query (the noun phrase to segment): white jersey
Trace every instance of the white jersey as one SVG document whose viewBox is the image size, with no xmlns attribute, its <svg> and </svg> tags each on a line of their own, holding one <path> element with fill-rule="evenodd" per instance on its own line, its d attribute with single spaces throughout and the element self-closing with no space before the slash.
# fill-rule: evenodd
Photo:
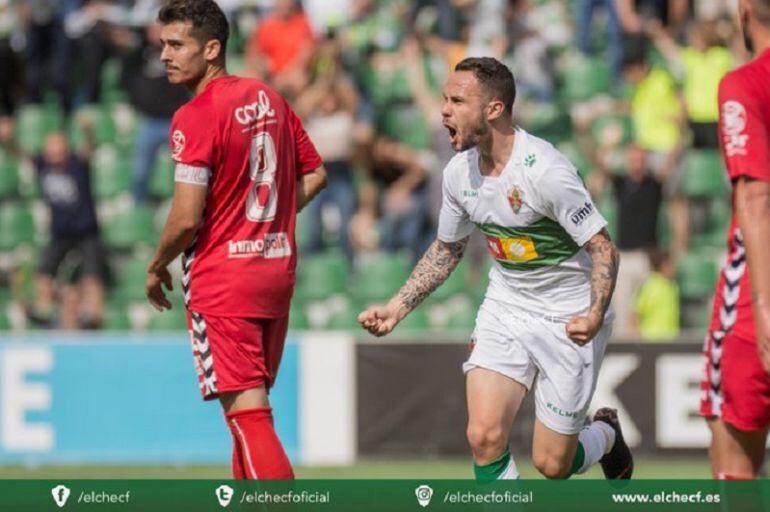
<svg viewBox="0 0 770 512">
<path fill-rule="evenodd" d="M 548 142 L 517 128 L 512 156 L 498 177 L 481 176 L 479 165 L 479 154 L 476 148 L 459 153 L 446 166 L 443 177 L 443 199 L 438 228 L 438 239 L 445 242 L 455 242 L 469 235 L 475 224 L 486 237 L 489 251 L 495 262 L 489 274 L 488 297 L 522 310 L 566 320 L 572 316 L 586 314 L 590 305 L 590 275 L 593 262 L 583 246 L 607 224 L 597 209 L 576 170 L 569 160 Z"/>
</svg>

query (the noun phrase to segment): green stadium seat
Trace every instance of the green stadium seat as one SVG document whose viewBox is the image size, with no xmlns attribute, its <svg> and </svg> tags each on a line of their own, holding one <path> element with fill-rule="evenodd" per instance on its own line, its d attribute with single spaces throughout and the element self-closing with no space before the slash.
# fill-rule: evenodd
<svg viewBox="0 0 770 512">
<path fill-rule="evenodd" d="M 326 299 L 335 294 L 345 292 L 347 287 L 348 265 L 343 255 L 335 251 L 330 251 L 326 253 L 311 254 L 304 257 L 298 266 L 296 296 L 302 300 L 310 301 Z"/>
<path fill-rule="evenodd" d="M 118 302 L 127 303 L 134 301 L 146 301 L 145 285 L 149 261 L 144 258 L 135 258 L 125 262 L 118 268 L 116 276 L 116 288 L 113 296 Z"/>
<path fill-rule="evenodd" d="M 7 331 L 11 329 L 11 324 L 7 314 L 7 306 L 0 304 L 0 319 L 0 331 Z"/>
<path fill-rule="evenodd" d="M 405 254 L 392 254 L 383 252 L 369 256 L 362 264 L 356 276 L 353 294 L 362 301 L 361 305 L 370 302 L 388 299 L 399 290 L 410 274 L 409 262 Z"/>
<path fill-rule="evenodd" d="M 5 153 L 3 151 L 0 155 L 0 198 L 6 198 L 16 196 L 19 191 L 19 184 L 18 161 Z"/>
<path fill-rule="evenodd" d="M 122 66 L 119 58 L 111 58 L 105 62 L 102 68 L 102 87 L 101 92 L 103 101 L 113 104 L 124 101 L 127 95 L 121 86 L 121 80 Z"/>
<path fill-rule="evenodd" d="M 63 128 L 63 117 L 57 107 L 45 105 L 35 105 L 31 104 L 20 107 L 17 117 L 17 121 L 16 132 L 19 146 L 26 151 L 32 153 L 37 153 L 41 150 L 46 134 L 51 131 Z"/>
<path fill-rule="evenodd" d="M 464 260 L 461 261 L 457 267 L 442 285 L 437 288 L 431 295 L 431 299 L 439 301 L 448 299 L 457 294 L 463 293 L 467 291 L 469 282 L 468 277 L 468 263 Z"/>
<path fill-rule="evenodd" d="M 678 267 L 678 278 L 681 298 L 689 299 L 696 299 L 710 296 L 713 291 L 718 275 L 719 270 L 717 262 L 712 254 L 700 252 L 688 252 L 680 261 Z"/>
<path fill-rule="evenodd" d="M 469 333 L 474 329 L 478 308 L 476 307 L 468 307 L 470 308 L 465 308 L 451 316 L 446 326 L 448 330 L 456 331 L 461 334 L 465 331 Z"/>
<path fill-rule="evenodd" d="M 173 197 L 174 187 L 174 162 L 165 147 L 158 152 L 149 182 L 149 191 L 152 196 L 158 199 L 167 199 Z"/>
<path fill-rule="evenodd" d="M 171 310 L 165 310 L 162 312 L 158 312 L 153 309 L 153 312 L 146 328 L 151 331 L 185 331 L 187 328 L 187 321 L 185 308 L 174 304 Z"/>
<path fill-rule="evenodd" d="M 368 95 L 376 105 L 385 106 L 387 107 L 394 102 L 406 102 L 411 101 L 412 95 L 405 68 L 401 67 L 386 71 L 374 69 L 374 66 L 367 66 L 363 74 L 364 89 L 368 92 Z"/>
<path fill-rule="evenodd" d="M 92 159 L 92 191 L 95 198 L 100 199 L 108 199 L 130 191 L 131 183 L 131 176 L 130 159 L 124 157 L 120 153 L 115 145 L 104 145 L 99 147 Z"/>
<path fill-rule="evenodd" d="M 416 106 L 412 104 L 394 105 L 390 106 L 383 112 L 378 124 L 381 132 L 385 135 L 393 139 L 406 144 L 415 149 L 424 149 L 430 147 L 432 141 L 428 128 L 421 110 Z"/>
<path fill-rule="evenodd" d="M 563 153 L 577 169 L 581 177 L 585 180 L 587 179 L 593 169 L 588 159 L 578 145 L 573 142 L 566 142 L 558 145 L 559 151 Z"/>
<path fill-rule="evenodd" d="M 426 307 L 417 307 L 399 323 L 397 328 L 399 333 L 408 332 L 418 332 L 427 331 L 430 327 L 427 311 Z"/>
<path fill-rule="evenodd" d="M 107 330 L 122 331 L 131 330 L 132 327 L 130 318 L 124 304 L 119 304 L 108 304 L 104 313 L 103 328 Z"/>
<path fill-rule="evenodd" d="M 526 112 L 526 119 L 522 119 L 522 124 L 526 127 L 528 131 L 536 135 L 545 139 L 554 144 L 559 144 L 572 140 L 572 125 L 570 117 L 565 110 L 560 108 L 556 104 L 542 103 L 532 103 L 532 108 L 525 108 L 522 113 Z"/>
<path fill-rule="evenodd" d="M 692 149 L 686 154 L 684 163 L 685 167 L 685 192 L 688 197 L 695 198 L 724 197 L 728 194 L 729 186 L 726 175 L 722 165 L 722 161 L 718 151 L 714 150 L 696 150 Z"/>
<path fill-rule="evenodd" d="M 588 100 L 599 94 L 607 93 L 611 88 L 611 77 L 609 65 L 605 60 L 597 57 L 587 57 L 577 52 L 565 54 L 561 72 L 562 82 L 560 90 L 560 96 L 563 103 L 568 105 L 574 103 Z"/>
<path fill-rule="evenodd" d="M 631 141 L 632 135 L 632 123 L 630 117 L 621 115 L 616 115 L 612 114 L 597 118 L 592 124 L 590 129 L 592 138 L 597 145 L 604 146 L 613 146 L 624 145 Z"/>
<path fill-rule="evenodd" d="M 104 240 L 107 247 L 111 249 L 126 250 L 142 244 L 152 246 L 158 241 L 153 218 L 154 213 L 152 209 L 143 205 L 127 212 L 120 213 L 105 223 L 106 227 L 104 231 Z"/>
<path fill-rule="evenodd" d="M 328 320 L 325 329 L 328 330 L 352 330 L 359 329 L 360 327 L 357 321 L 358 312 L 351 308 L 345 308 L 347 309 L 333 313 Z"/>
<path fill-rule="evenodd" d="M 0 206 L 0 251 L 10 251 L 22 245 L 32 245 L 35 240 L 34 218 L 30 210 L 25 204 L 16 202 L 9 202 Z"/>
<path fill-rule="evenodd" d="M 306 313 L 304 309 L 304 304 L 296 298 L 292 300 L 291 307 L 289 314 L 289 322 L 288 326 L 289 330 L 294 331 L 306 330 L 310 328 L 310 324 Z"/>
</svg>

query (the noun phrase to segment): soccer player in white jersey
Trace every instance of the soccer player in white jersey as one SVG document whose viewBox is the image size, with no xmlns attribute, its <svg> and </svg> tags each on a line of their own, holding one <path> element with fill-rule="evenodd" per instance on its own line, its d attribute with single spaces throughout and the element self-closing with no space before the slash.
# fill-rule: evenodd
<svg viewBox="0 0 770 512">
<path fill-rule="evenodd" d="M 471 354 L 463 366 L 466 377 L 469 420 L 466 434 L 473 454 L 476 479 L 483 481 L 518 478 L 518 471 L 509 450 L 509 433 L 525 394 L 535 385 L 536 418 L 532 456 L 535 467 L 547 478 L 565 478 L 583 472 L 599 460 L 607 479 L 630 479 L 634 462 L 623 437 L 615 410 L 601 408 L 587 427 L 585 421 L 611 327 L 612 314 L 608 309 L 619 265 L 617 252 L 605 228 L 606 222 L 596 208 L 573 165 L 549 143 L 513 126 L 512 109 L 516 91 L 512 71 L 493 58 L 467 58 L 458 64 L 444 87 L 443 122 L 454 150 L 458 152 L 443 171 L 443 200 L 437 237 L 416 266 L 407 282 L 387 304 L 373 306 L 359 315 L 359 321 L 372 335 L 385 336 L 449 276 L 461 259 L 474 225 L 484 233 L 494 262 L 485 298 L 479 311 L 471 341 Z"/>
</svg>

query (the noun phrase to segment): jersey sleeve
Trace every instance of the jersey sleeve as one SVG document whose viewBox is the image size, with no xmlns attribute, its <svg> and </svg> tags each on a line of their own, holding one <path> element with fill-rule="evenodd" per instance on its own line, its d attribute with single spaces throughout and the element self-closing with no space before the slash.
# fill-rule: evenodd
<svg viewBox="0 0 770 512">
<path fill-rule="evenodd" d="M 734 180 L 742 176 L 746 176 L 765 181 L 770 181 L 770 127 L 763 122 L 761 106 L 757 95 L 748 87 L 740 74 L 731 73 L 722 80 L 719 89 L 719 129 L 724 160 L 730 179 Z"/>
<path fill-rule="evenodd" d="M 216 143 L 216 135 L 212 128 L 213 122 L 196 118 L 195 113 L 183 107 L 175 113 L 172 122 L 170 140 L 170 149 L 173 160 L 179 164 L 184 164 L 191 167 L 212 169 L 214 165 L 214 147 Z"/>
<path fill-rule="evenodd" d="M 300 119 L 292 109 L 287 105 L 290 126 L 294 136 L 295 150 L 295 154 L 297 165 L 297 175 L 300 176 L 311 172 L 322 165 L 322 160 L 315 147 L 304 128 Z"/>
<path fill-rule="evenodd" d="M 437 238 L 444 242 L 450 243 L 458 241 L 470 235 L 473 229 L 473 223 L 471 222 L 468 214 L 456 198 L 451 175 L 449 169 L 445 169 L 443 177 L 442 190 L 442 203 L 439 216 Z"/>
<path fill-rule="evenodd" d="M 588 191 L 574 168 L 558 165 L 547 169 L 535 184 L 536 193 L 533 208 L 542 214 L 558 222 L 579 246 L 583 246 L 594 235 L 607 225 L 607 222 L 599 212 Z"/>
</svg>

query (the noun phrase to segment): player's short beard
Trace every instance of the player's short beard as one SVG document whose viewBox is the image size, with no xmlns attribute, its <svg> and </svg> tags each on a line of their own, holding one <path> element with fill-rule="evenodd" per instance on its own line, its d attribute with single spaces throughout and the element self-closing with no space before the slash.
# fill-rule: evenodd
<svg viewBox="0 0 770 512">
<path fill-rule="evenodd" d="M 480 122 L 475 126 L 471 127 L 468 137 L 464 140 L 462 142 L 460 151 L 464 151 L 477 146 L 489 133 L 489 125 L 481 119 Z"/>
</svg>

